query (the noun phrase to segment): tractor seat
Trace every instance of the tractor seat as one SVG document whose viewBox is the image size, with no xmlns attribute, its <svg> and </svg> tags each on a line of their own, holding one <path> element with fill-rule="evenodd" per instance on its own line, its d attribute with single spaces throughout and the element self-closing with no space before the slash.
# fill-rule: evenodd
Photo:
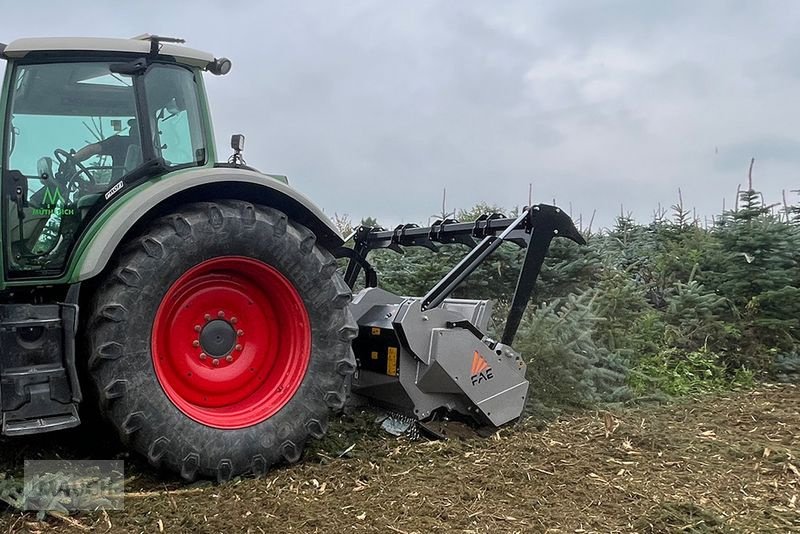
<svg viewBox="0 0 800 534">
<path fill-rule="evenodd" d="M 54 180 L 53 167 L 53 158 L 44 156 L 46 157 L 40 157 L 37 161 L 37 173 L 40 180 L 44 185 L 48 185 L 48 180 Z"/>
<path fill-rule="evenodd" d="M 131 144 L 127 150 L 123 168 L 123 174 L 127 174 L 142 164 L 143 160 L 141 147 L 137 144 Z"/>
</svg>

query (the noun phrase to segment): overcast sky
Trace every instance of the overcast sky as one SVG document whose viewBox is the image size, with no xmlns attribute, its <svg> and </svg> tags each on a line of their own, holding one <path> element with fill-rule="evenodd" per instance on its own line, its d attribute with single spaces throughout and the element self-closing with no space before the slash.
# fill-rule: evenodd
<svg viewBox="0 0 800 534">
<path fill-rule="evenodd" d="M 245 133 L 247 163 L 267 172 L 280 173 L 330 213 L 377 217 L 382 223 L 422 222 L 441 209 L 442 188 L 447 187 L 449 209 L 466 208 L 480 201 L 508 207 L 527 204 L 528 184 L 533 183 L 534 202 L 556 202 L 587 220 L 595 208 L 600 225 L 609 225 L 622 206 L 640 219 L 647 219 L 659 202 L 669 206 L 682 188 L 685 203 L 707 216 L 720 211 L 725 196 L 730 207 L 738 184 L 745 183 L 750 157 L 755 157 L 755 184 L 771 202 L 780 200 L 781 190 L 800 189 L 800 2 L 510 1 L 305 2 L 163 1 L 58 3 L 27 0 L 3 3 L 0 42 L 25 36 L 70 35 L 128 37 L 147 32 L 184 37 L 189 45 L 233 60 L 233 70 L 227 77 L 207 77 L 220 153 L 227 157 L 230 133 Z"/>
</svg>

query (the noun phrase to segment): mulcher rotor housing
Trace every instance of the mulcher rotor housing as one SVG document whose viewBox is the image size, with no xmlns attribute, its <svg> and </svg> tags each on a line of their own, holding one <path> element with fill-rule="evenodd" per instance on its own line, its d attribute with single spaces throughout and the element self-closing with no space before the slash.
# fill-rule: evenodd
<svg viewBox="0 0 800 534">
<path fill-rule="evenodd" d="M 288 185 L 286 176 L 262 173 L 244 163 L 244 136 L 232 136 L 233 156 L 218 162 L 203 74 L 227 75 L 231 61 L 182 46 L 182 39 L 145 35 L 129 39 L 79 38 L 23 38 L 0 47 L 0 58 L 7 62 L 0 101 L 0 305 L 0 432 L 7 436 L 38 434 L 80 426 L 82 411 L 93 410 L 107 420 L 123 444 L 155 465 L 191 480 L 202 476 L 224 481 L 241 474 L 262 474 L 275 464 L 297 462 L 309 440 L 324 437 L 331 411 L 342 410 L 350 395 L 421 420 L 450 411 L 484 425 L 499 426 L 520 417 L 527 393 L 524 359 L 511 346 L 551 240 L 561 236 L 583 243 L 570 218 L 554 206 L 534 206 L 512 219 L 493 214 L 469 223 L 442 220 L 427 228 L 405 225 L 391 231 L 362 227 L 346 241 L 318 206 Z M 376 248 L 431 247 L 456 243 L 471 247 L 465 258 L 423 297 L 398 296 L 380 289 L 367 255 Z M 450 298 L 454 289 L 504 241 L 527 248 L 505 329 L 499 341 L 485 336 L 492 309 L 489 301 Z M 363 271 L 365 289 L 352 293 Z M 338 258 L 350 259 L 345 272 L 340 272 Z"/>
</svg>

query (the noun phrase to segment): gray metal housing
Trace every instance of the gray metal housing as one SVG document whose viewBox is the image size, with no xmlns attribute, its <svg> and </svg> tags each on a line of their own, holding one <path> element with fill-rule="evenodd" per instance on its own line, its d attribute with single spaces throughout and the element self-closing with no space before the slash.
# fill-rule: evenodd
<svg viewBox="0 0 800 534">
<path fill-rule="evenodd" d="M 526 367 L 520 355 L 508 347 L 499 344 L 493 349 L 467 328 L 452 327 L 447 324 L 466 320 L 483 332 L 492 311 L 489 301 L 448 299 L 439 307 L 421 312 L 421 299 L 401 297 L 377 288 L 369 288 L 357 293 L 350 307 L 359 326 L 392 329 L 398 334 L 397 376 L 359 369 L 353 379 L 352 391 L 390 409 L 394 409 L 423 420 L 442 408 L 471 417 L 479 423 L 499 426 L 517 419 L 524 409 L 529 384 L 525 377 Z"/>
</svg>

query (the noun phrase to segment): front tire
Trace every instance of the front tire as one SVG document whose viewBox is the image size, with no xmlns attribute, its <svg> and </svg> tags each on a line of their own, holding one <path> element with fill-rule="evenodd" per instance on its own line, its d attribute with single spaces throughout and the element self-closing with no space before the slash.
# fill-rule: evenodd
<svg viewBox="0 0 800 534">
<path fill-rule="evenodd" d="M 147 458 L 150 463 L 179 473 L 183 478 L 210 477 L 223 481 L 244 473 L 264 474 L 276 462 L 297 462 L 309 437 L 321 437 L 326 430 L 329 410 L 341 408 L 346 400 L 347 379 L 356 368 L 350 342 L 358 332 L 348 308 L 351 293 L 337 270 L 334 258 L 316 244 L 314 233 L 277 210 L 238 201 L 189 204 L 156 221 L 124 247 L 115 264 L 98 286 L 89 328 L 90 375 L 97 388 L 102 411 L 117 430 L 123 442 Z"/>
</svg>

